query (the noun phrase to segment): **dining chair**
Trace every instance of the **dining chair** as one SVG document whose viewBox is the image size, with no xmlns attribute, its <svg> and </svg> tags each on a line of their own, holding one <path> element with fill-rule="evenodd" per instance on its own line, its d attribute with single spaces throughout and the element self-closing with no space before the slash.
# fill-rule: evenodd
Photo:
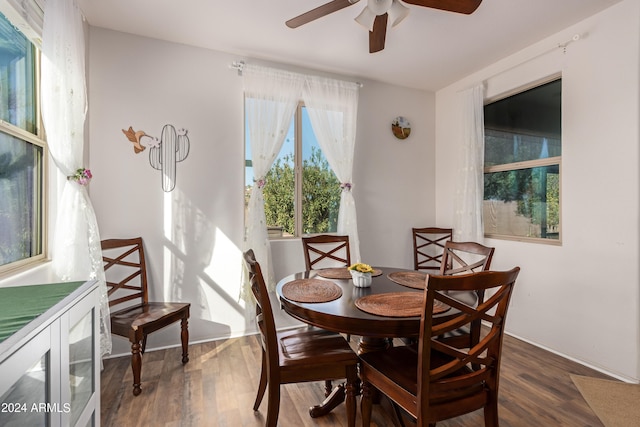
<svg viewBox="0 0 640 427">
<path fill-rule="evenodd" d="M 111 325 L 111 333 L 120 336 L 128 338 L 131 344 L 131 364 L 133 375 L 133 394 L 137 397 L 141 392 L 141 380 L 142 358 L 146 348 L 148 334 L 180 321 L 181 332 L 182 358 L 183 365 L 189 361 L 188 352 L 188 320 L 190 313 L 190 304 L 177 302 L 155 302 L 149 301 L 147 275 L 143 241 L 141 237 L 125 239 L 103 239 L 101 243 L 109 302 Z"/>
<path fill-rule="evenodd" d="M 453 228 L 425 227 L 427 228 L 412 228 L 414 256 L 414 270 L 423 271 L 434 273 L 439 272 L 443 255 L 445 242 L 452 240 Z"/>
<path fill-rule="evenodd" d="M 336 267 L 347 267 L 351 265 L 350 256 L 349 235 L 318 235 L 314 236 L 301 237 L 305 259 L 305 266 L 306 270 Z M 325 394 L 328 394 L 331 388 L 331 383 L 327 381 Z M 350 341 L 350 334 L 345 334 L 347 341 Z"/>
<path fill-rule="evenodd" d="M 362 382 L 362 395 L 361 408 L 363 427 L 370 426 L 373 393 L 377 390 L 416 419 L 418 427 L 435 426 L 436 422 L 462 415 L 483 408 L 484 412 L 485 427 L 495 427 L 499 426 L 498 407 L 498 392 L 502 344 L 506 317 L 512 290 L 520 269 L 516 267 L 511 270 L 502 272 L 492 271 L 452 276 L 428 276 L 421 319 L 418 345 L 393 347 L 388 350 L 361 354 L 360 375 Z M 471 322 L 480 317 L 490 325 L 489 331 L 477 344 L 468 349 L 459 349 L 437 340 L 437 337 Z M 488 300 L 477 307 L 465 304 L 449 296 L 448 291 L 477 291 L 490 289 L 496 291 Z M 434 305 L 438 302 L 450 306 L 451 314 L 446 321 L 434 323 L 432 315 Z"/>
<path fill-rule="evenodd" d="M 495 248 L 486 246 L 476 242 L 459 242 L 447 241 L 445 243 L 440 274 L 445 275 L 466 274 L 481 271 L 489 270 L 495 249 Z"/>
<path fill-rule="evenodd" d="M 256 320 L 262 343 L 261 371 L 257 394 L 253 409 L 257 411 L 268 387 L 268 397 L 266 427 L 275 427 L 278 419 L 280 398 L 280 384 L 345 379 L 346 405 L 348 427 L 354 427 L 356 418 L 356 395 L 359 390 L 357 368 L 359 358 L 340 334 L 320 329 L 301 328 L 292 330 L 277 331 L 269 297 L 259 263 L 255 259 L 254 251 L 250 249 L 244 253 L 244 259 L 248 269 L 251 288 L 256 304 Z"/>
<path fill-rule="evenodd" d="M 302 237 L 302 241 L 305 260 L 305 265 L 307 270 L 334 267 L 347 267 L 351 265 L 350 256 L 349 235 L 321 235 Z"/>
<path fill-rule="evenodd" d="M 457 275 L 489 270 L 495 249 L 476 242 L 460 242 L 446 241 L 444 249 L 441 268 L 439 274 L 444 275 Z M 472 321 L 468 328 L 460 328 L 440 338 L 458 347 L 470 347 L 474 345 L 479 341 L 482 319 L 479 318 Z M 452 292 L 451 295 L 461 300 L 473 303 L 473 299 L 477 300 L 476 304 L 482 304 L 484 300 L 484 289 L 477 289 L 473 293 L 467 292 Z"/>
</svg>

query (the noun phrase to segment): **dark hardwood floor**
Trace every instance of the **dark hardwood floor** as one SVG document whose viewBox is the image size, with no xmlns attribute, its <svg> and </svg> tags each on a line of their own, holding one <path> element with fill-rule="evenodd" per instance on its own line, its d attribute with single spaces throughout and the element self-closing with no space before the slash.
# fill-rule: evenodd
<svg viewBox="0 0 640 427">
<path fill-rule="evenodd" d="M 256 336 L 252 336 L 190 345 L 190 362 L 182 366 L 180 348 L 149 352 L 144 355 L 142 373 L 142 394 L 136 397 L 132 395 L 132 376 L 128 357 L 106 359 L 101 377 L 101 423 L 103 427 L 152 426 L 218 426 L 223 427 L 264 426 L 266 411 L 266 395 L 258 412 L 252 410 L 259 375 L 260 347 Z M 508 336 L 504 340 L 500 393 L 500 427 L 551 426 L 595 427 L 603 425 L 583 399 L 570 378 L 570 374 L 607 378 L 605 375 Z M 314 419 L 309 417 L 307 408 L 324 400 L 322 383 L 282 385 L 279 425 L 283 427 L 330 426 L 346 426 L 346 412 L 342 404 L 327 416 Z M 482 410 L 440 423 L 438 427 L 475 427 L 484 425 Z M 384 403 L 374 406 L 372 426 L 393 426 L 388 405 Z M 357 426 L 361 423 L 358 406 Z M 358 337 L 351 337 L 352 345 Z"/>
</svg>

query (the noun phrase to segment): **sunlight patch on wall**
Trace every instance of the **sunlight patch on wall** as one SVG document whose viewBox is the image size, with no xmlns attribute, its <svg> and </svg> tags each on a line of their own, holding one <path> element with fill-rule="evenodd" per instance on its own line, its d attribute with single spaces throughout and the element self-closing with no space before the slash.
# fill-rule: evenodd
<svg viewBox="0 0 640 427">
<path fill-rule="evenodd" d="M 219 330 L 219 334 L 232 336 L 242 334 L 246 328 L 245 309 L 246 304 L 240 297 L 242 274 L 242 252 L 226 234 L 212 222 L 211 215 L 202 210 L 177 186 L 171 193 L 165 192 L 163 202 L 163 291 L 165 301 L 183 301 L 191 303 L 191 319 L 194 324 L 198 320 L 206 321 L 210 328 Z"/>
<path fill-rule="evenodd" d="M 164 300 L 167 301 L 171 300 L 171 290 L 173 271 L 173 250 L 165 245 L 163 252 L 163 268 L 162 277 L 164 278 L 163 295 Z M 165 240 L 171 242 L 172 240 L 172 227 L 173 223 L 172 206 L 172 193 L 163 193 L 163 227 Z"/>
<path fill-rule="evenodd" d="M 242 251 L 218 228 L 216 228 L 215 237 L 215 243 L 210 264 L 204 269 L 204 273 L 208 276 L 223 289 L 230 299 L 237 301 L 244 307 L 244 301 L 239 300 L 242 272 Z"/>
<path fill-rule="evenodd" d="M 163 193 L 163 230 L 165 239 L 171 241 L 172 239 L 173 224 L 172 205 L 172 193 Z"/>
</svg>

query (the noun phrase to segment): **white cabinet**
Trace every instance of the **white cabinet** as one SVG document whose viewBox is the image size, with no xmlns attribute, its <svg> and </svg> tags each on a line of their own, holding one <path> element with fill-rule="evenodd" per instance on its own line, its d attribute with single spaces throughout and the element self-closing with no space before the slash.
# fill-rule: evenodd
<svg viewBox="0 0 640 427">
<path fill-rule="evenodd" d="M 0 426 L 81 426 L 100 426 L 99 296 L 96 281 L 0 288 Z"/>
</svg>

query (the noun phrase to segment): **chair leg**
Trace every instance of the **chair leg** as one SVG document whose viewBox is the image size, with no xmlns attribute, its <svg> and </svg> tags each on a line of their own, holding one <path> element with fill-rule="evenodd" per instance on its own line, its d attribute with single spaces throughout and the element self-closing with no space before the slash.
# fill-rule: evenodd
<svg viewBox="0 0 640 427">
<path fill-rule="evenodd" d="M 361 412 L 362 420 L 362 427 L 368 427 L 370 426 L 372 407 L 372 387 L 368 382 L 363 382 L 362 385 Z"/>
<path fill-rule="evenodd" d="M 182 355 L 182 363 L 184 364 L 189 361 L 188 350 L 189 333 L 188 328 L 188 319 L 186 316 L 181 319 L 181 333 Z"/>
<path fill-rule="evenodd" d="M 253 411 L 257 411 L 263 399 L 267 384 L 268 378 L 267 380 L 267 375 L 266 356 L 263 350 L 262 355 L 262 362 L 261 371 L 258 389 L 256 399 L 253 406 Z"/>
<path fill-rule="evenodd" d="M 497 395 L 493 394 L 484 409 L 485 427 L 498 427 L 499 425 L 498 408 Z"/>
<path fill-rule="evenodd" d="M 345 403 L 347 412 L 348 427 L 355 427 L 356 417 L 356 412 L 357 408 L 356 399 L 357 390 L 359 387 L 357 383 L 358 382 L 357 365 L 347 367 L 346 390 L 346 399 Z"/>
<path fill-rule="evenodd" d="M 133 376 L 133 395 L 138 396 L 141 392 L 141 366 L 142 362 L 141 353 L 141 346 L 139 342 L 134 342 L 136 343 L 132 343 L 131 350 L 131 364 Z"/>
<path fill-rule="evenodd" d="M 270 381 L 272 382 L 268 382 L 268 386 L 269 392 L 268 399 L 267 414 L 266 427 L 276 427 L 279 414 L 280 392 L 280 386 L 279 382 Z"/>
</svg>

